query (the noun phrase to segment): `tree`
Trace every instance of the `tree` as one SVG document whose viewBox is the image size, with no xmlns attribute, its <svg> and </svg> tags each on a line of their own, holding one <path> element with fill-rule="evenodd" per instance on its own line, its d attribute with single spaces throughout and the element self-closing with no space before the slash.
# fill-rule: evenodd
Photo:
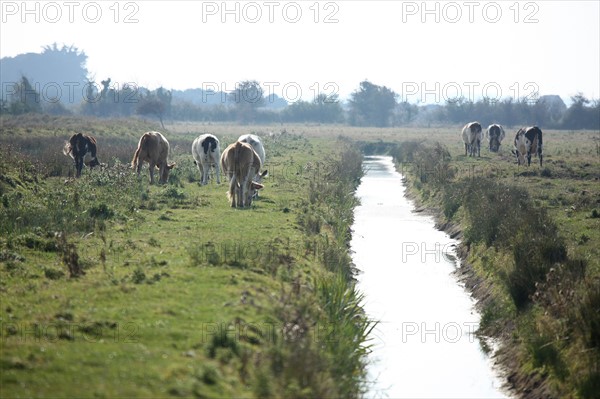
<svg viewBox="0 0 600 399">
<path fill-rule="evenodd" d="M 40 95 L 30 83 L 28 79 L 24 76 L 22 76 L 20 82 L 14 85 L 14 91 L 6 98 L 10 97 L 9 104 L 4 106 L 10 114 L 17 115 L 27 113 L 38 113 L 42 112 L 42 108 Z"/>
<path fill-rule="evenodd" d="M 399 103 L 395 111 L 395 124 L 400 125 L 407 125 L 414 121 L 418 114 L 419 110 L 418 106 L 414 104 L 410 104 L 408 101 L 404 101 Z"/>
<path fill-rule="evenodd" d="M 591 106 L 587 106 L 590 104 L 590 100 L 585 97 L 582 93 L 577 93 L 576 95 L 571 97 L 572 103 L 566 112 L 562 122 L 562 127 L 568 129 L 600 129 L 600 109 L 598 106 L 598 101 L 593 101 Z"/>
<path fill-rule="evenodd" d="M 396 106 L 396 101 L 397 93 L 386 87 L 373 84 L 366 80 L 360 83 L 360 88 L 351 94 L 350 104 L 351 108 L 350 117 L 350 123 L 354 125 L 385 127 L 391 124 L 393 113 Z"/>
<path fill-rule="evenodd" d="M 172 97 L 171 92 L 161 87 L 153 92 L 148 91 L 146 94 L 141 96 L 137 109 L 137 113 L 143 115 L 155 115 L 159 120 L 163 129 L 165 128 L 163 121 L 165 114 L 166 116 L 171 108 L 171 103 Z"/>
<path fill-rule="evenodd" d="M 256 119 L 257 109 L 265 105 L 265 101 L 263 94 L 263 90 L 258 81 L 253 80 L 251 81 L 244 81 L 238 84 L 236 90 L 230 92 L 228 96 L 229 100 L 235 104 L 238 122 L 247 123 L 254 121 Z"/>
<path fill-rule="evenodd" d="M 320 93 L 313 101 L 313 108 L 315 113 L 316 121 L 322 123 L 334 123 L 343 121 L 343 111 L 339 102 L 339 99 L 337 94 L 328 95 L 324 93 Z"/>
</svg>

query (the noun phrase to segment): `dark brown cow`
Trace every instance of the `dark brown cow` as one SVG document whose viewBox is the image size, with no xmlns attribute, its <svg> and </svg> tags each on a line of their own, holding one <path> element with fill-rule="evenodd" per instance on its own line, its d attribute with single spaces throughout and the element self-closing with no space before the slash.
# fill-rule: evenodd
<svg viewBox="0 0 600 399">
<path fill-rule="evenodd" d="M 175 165 L 175 163 L 168 164 L 167 160 L 169 152 L 169 143 L 161 133 L 152 131 L 144 134 L 140 140 L 132 162 L 132 168 L 136 169 L 139 177 L 144 162 L 149 162 L 150 184 L 154 183 L 154 169 L 156 165 L 159 169 L 159 183 L 167 183 L 170 171 Z"/>
<path fill-rule="evenodd" d="M 486 137 L 489 142 L 489 148 L 490 152 L 498 152 L 500 147 L 501 143 L 505 136 L 504 130 L 502 126 L 498 124 L 492 124 L 487 127 L 486 133 Z"/>
<path fill-rule="evenodd" d="M 78 133 L 71 136 L 71 138 L 65 144 L 63 151 L 64 155 L 69 155 L 74 159 L 76 170 L 76 177 L 80 177 L 82 169 L 84 164 L 91 168 L 100 165 L 100 163 L 97 158 L 96 153 L 97 149 L 96 140 L 93 136 L 87 135 L 83 135 L 82 133 Z M 91 159 L 87 160 L 85 159 L 88 155 Z"/>
<path fill-rule="evenodd" d="M 228 146 L 222 153 L 220 162 L 222 171 L 229 177 L 230 183 L 228 194 L 228 198 L 231 202 L 231 207 L 242 207 L 251 206 L 253 196 L 257 190 L 264 187 L 260 184 L 252 181 L 262 166 L 261 160 L 250 144 L 242 143 L 238 141 Z"/>
<path fill-rule="evenodd" d="M 536 126 L 523 128 L 518 130 L 514 141 L 515 153 L 519 165 L 525 164 L 525 156 L 527 156 L 527 165 L 530 166 L 532 153 L 538 155 L 540 162 L 540 167 L 542 167 L 543 157 L 543 147 L 542 132 L 540 128 Z"/>
</svg>

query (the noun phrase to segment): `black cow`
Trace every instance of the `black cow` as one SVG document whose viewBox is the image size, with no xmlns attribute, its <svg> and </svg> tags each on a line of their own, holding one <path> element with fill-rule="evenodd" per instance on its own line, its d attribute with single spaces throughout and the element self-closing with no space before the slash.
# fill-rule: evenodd
<svg viewBox="0 0 600 399">
<path fill-rule="evenodd" d="M 501 142 L 505 138 L 505 134 L 504 130 L 502 126 L 498 124 L 491 124 L 487 129 L 486 133 L 486 137 L 489 142 L 489 148 L 490 152 L 498 152 Z"/>
<path fill-rule="evenodd" d="M 85 135 L 78 133 L 71 136 L 71 138 L 65 144 L 63 151 L 64 155 L 69 155 L 74 159 L 76 170 L 76 177 L 80 177 L 82 169 L 84 164 L 91 168 L 100 164 L 96 156 L 97 145 L 96 144 L 96 140 L 93 136 Z M 89 156 L 89 160 L 84 159 Z"/>
</svg>

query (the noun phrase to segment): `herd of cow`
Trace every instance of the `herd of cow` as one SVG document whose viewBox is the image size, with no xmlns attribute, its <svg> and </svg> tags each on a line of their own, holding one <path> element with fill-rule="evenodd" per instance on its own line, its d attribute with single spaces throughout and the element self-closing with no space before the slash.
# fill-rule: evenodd
<svg viewBox="0 0 600 399">
<path fill-rule="evenodd" d="M 254 197 L 258 195 L 258 190 L 262 188 L 261 179 L 267 175 L 267 171 L 259 172 L 265 163 L 265 152 L 263 144 L 258 136 L 250 134 L 243 135 L 234 143 L 230 145 L 221 153 L 218 139 L 213 134 L 203 134 L 194 140 L 192 144 L 192 156 L 202 176 L 201 185 L 207 185 L 210 167 L 215 167 L 216 181 L 220 184 L 220 174 L 221 170 L 228 176 L 230 184 L 227 194 L 232 207 L 245 207 L 250 206 Z M 152 131 L 144 134 L 140 139 L 131 164 L 139 176 L 144 162 L 149 163 L 150 184 L 154 183 L 154 176 L 155 168 L 159 168 L 159 183 L 167 183 L 170 171 L 176 163 L 168 163 L 168 157 L 170 148 L 167 140 L 161 133 Z M 79 133 L 73 135 L 65 144 L 63 151 L 64 155 L 69 155 L 74 159 L 76 170 L 76 176 L 79 178 L 84 164 L 90 167 L 101 165 L 96 154 L 97 149 L 95 137 Z"/>
<path fill-rule="evenodd" d="M 514 147 L 513 154 L 515 154 L 519 165 L 525 164 L 525 156 L 527 160 L 528 167 L 531 162 L 531 155 L 535 153 L 539 158 L 541 168 L 543 159 L 542 146 L 542 132 L 540 128 L 536 126 L 521 128 L 517 131 L 514 141 Z M 482 127 L 479 122 L 470 122 L 464 126 L 462 133 L 462 137 L 465 147 L 465 156 L 480 156 L 480 145 L 483 138 Z M 501 142 L 505 136 L 504 128 L 498 124 L 491 124 L 486 131 L 486 137 L 489 143 L 489 150 L 492 152 L 498 152 Z"/>
<path fill-rule="evenodd" d="M 216 180 L 219 184 L 221 169 L 228 177 L 230 182 L 228 196 L 232 207 L 243 207 L 250 206 L 259 189 L 264 188 L 260 181 L 267 175 L 267 171 L 259 172 L 265 163 L 265 150 L 259 137 L 251 134 L 242 135 L 236 142 L 230 145 L 221 153 L 218 139 L 213 134 L 203 134 L 192 142 L 192 155 L 201 175 L 201 185 L 207 185 L 210 167 L 215 167 Z M 159 168 L 159 183 L 166 183 L 171 169 L 176 165 L 168 162 L 169 144 L 166 138 L 159 132 L 147 132 L 140 139 L 131 164 L 139 176 L 144 162 L 149 163 L 150 182 L 154 183 L 155 166 Z M 73 135 L 64 146 L 63 153 L 70 156 L 75 160 L 76 176 L 80 176 L 84 164 L 91 167 L 100 165 L 96 153 L 96 142 L 95 137 L 79 133 Z M 531 154 L 537 154 L 542 167 L 542 131 L 538 126 L 519 129 L 514 140 L 514 151 L 519 165 L 524 164 L 526 156 L 528 167 L 531 162 Z M 478 122 L 470 122 L 462 129 L 462 137 L 465 147 L 465 156 L 480 156 L 480 147 L 483 136 L 482 125 Z M 498 124 L 492 124 L 485 130 L 490 152 L 498 152 L 501 142 L 505 136 L 504 128 Z"/>
</svg>

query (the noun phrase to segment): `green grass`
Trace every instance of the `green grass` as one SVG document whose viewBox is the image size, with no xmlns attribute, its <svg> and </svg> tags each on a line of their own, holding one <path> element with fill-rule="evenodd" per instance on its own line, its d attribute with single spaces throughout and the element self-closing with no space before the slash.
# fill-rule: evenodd
<svg viewBox="0 0 600 399">
<path fill-rule="evenodd" d="M 395 154 L 424 205 L 439 211 L 442 219 L 462 224 L 469 262 L 485 290 L 480 334 L 498 337 L 509 348 L 506 362 L 526 384 L 538 381 L 556 396 L 593 397 L 598 388 L 598 284 L 600 273 L 600 208 L 598 131 L 544 131 L 544 167 L 518 167 L 509 151 L 513 134 L 508 132 L 499 154 L 491 154 L 482 147 L 482 158 L 465 158 L 459 127 L 405 128 L 356 128 L 339 125 L 275 125 L 242 127 L 223 124 L 173 124 L 163 131 L 171 143 L 171 159 L 177 162 L 167 186 L 149 186 L 147 167 L 139 180 L 127 168 L 141 134 L 157 126 L 138 120 L 109 120 L 27 115 L 3 119 L 0 137 L 0 397 L 40 397 L 150 397 L 357 397 L 364 388 L 364 359 L 371 324 L 362 313 L 360 296 L 354 289 L 347 245 L 355 200 L 352 194 L 361 172 L 358 151 Z M 225 197 L 226 184 L 199 186 L 200 176 L 189 154 L 192 140 L 203 132 L 219 136 L 223 148 L 245 132 L 263 136 L 270 178 L 251 210 L 231 209 Z M 60 153 L 65 140 L 78 130 L 98 137 L 100 161 L 110 164 L 107 170 L 84 171 L 84 177 L 74 181 L 72 161 Z M 519 245 L 543 229 L 542 245 Z M 70 266 L 77 264 L 85 274 L 71 278 Z M 65 255 L 75 247 L 77 260 Z"/>
<path fill-rule="evenodd" d="M 192 140 L 205 131 L 206 126 L 175 126 L 167 134 L 176 166 L 167 185 L 149 185 L 147 166 L 139 180 L 127 166 L 141 133 L 152 128 L 139 121 L 110 121 L 69 118 L 52 120 L 24 117 L 2 120 L 0 171 L 0 320 L 1 326 L 0 397 L 254 397 L 359 397 L 364 381 L 365 330 L 370 324 L 361 312 L 359 295 L 353 290 L 346 241 L 354 202 L 345 196 L 336 201 L 337 192 L 353 193 L 361 157 L 332 138 L 325 140 L 289 133 L 264 138 L 271 174 L 259 199 L 251 209 L 231 209 L 225 195 L 226 184 L 199 186 L 200 175 L 189 154 Z M 70 132 L 82 130 L 100 136 L 98 157 L 110 166 L 104 170 L 85 170 L 82 179 L 69 178 L 72 161 L 58 152 Z M 347 317 L 361 323 L 338 330 L 338 315 L 325 310 L 329 303 L 322 282 L 340 277 L 348 300 L 357 303 Z M 224 146 L 249 129 L 219 125 L 215 130 Z M 323 222 L 319 232 L 313 232 L 297 221 L 312 211 Z M 350 172 L 331 176 L 320 172 L 323 158 L 332 170 L 341 171 L 337 165 L 348 165 Z M 41 147 L 27 134 L 29 130 L 42 139 Z M 310 192 L 311 184 L 322 189 L 318 197 Z M 344 352 L 349 358 L 339 361 Z"/>
</svg>

